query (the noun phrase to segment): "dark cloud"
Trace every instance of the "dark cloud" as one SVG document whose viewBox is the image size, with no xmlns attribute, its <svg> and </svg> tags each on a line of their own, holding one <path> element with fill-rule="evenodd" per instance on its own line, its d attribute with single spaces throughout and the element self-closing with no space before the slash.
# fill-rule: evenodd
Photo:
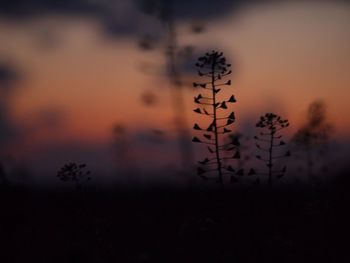
<svg viewBox="0 0 350 263">
<path fill-rule="evenodd" d="M 255 0 L 219 0 L 215 1 L 193 0 L 179 0 L 175 1 L 163 0 L 120 0 L 116 1 L 110 0 L 99 1 L 95 0 L 63 0 L 59 1 L 55 0 L 0 0 L 0 17 L 5 17 L 16 22 L 25 21 L 28 19 L 38 18 L 52 14 L 68 15 L 75 16 L 86 16 L 94 18 L 102 25 L 102 29 L 106 36 L 113 36 L 117 37 L 139 33 L 143 28 L 148 26 L 142 18 L 142 14 L 147 14 L 160 17 L 160 18 L 169 15 L 169 9 L 176 19 L 183 20 L 197 20 L 204 21 L 210 19 L 214 19 L 223 15 L 229 14 L 238 9 L 240 5 L 252 2 Z"/>
<path fill-rule="evenodd" d="M 205 22 L 238 12 L 244 6 L 256 3 L 261 4 L 272 2 L 280 3 L 283 1 L 269 0 L 217 0 L 215 1 L 207 0 L 112 0 L 0 0 L 0 17 L 5 17 L 16 22 L 25 21 L 29 19 L 46 16 L 52 14 L 76 16 L 87 16 L 93 18 L 102 25 L 101 28 L 107 37 L 118 37 L 134 35 L 139 33 L 150 26 L 144 20 L 144 14 L 148 14 L 162 19 L 170 14 L 178 20 L 187 20 L 190 22 L 196 21 Z M 197 26 L 194 31 L 200 32 L 202 28 Z M 151 25 L 151 29 L 157 29 L 157 25 Z"/>
<path fill-rule="evenodd" d="M 126 0 L 117 1 L 109 0 L 102 1 L 84 0 L 63 0 L 59 1 L 55 0 L 0 0 L 0 14 L 9 17 L 30 17 L 40 15 L 45 15 L 49 13 L 76 14 L 92 14 L 99 15 L 105 13 L 110 13 L 114 6 L 122 8 L 122 5 L 128 6 L 130 2 L 135 2 L 137 6 L 147 13 L 159 12 L 159 8 L 169 7 L 171 2 L 173 7 L 174 12 L 178 17 L 185 18 L 192 18 L 194 17 L 201 18 L 216 16 L 229 12 L 234 8 L 243 3 L 253 2 L 253 0 L 218 0 L 214 1 L 192 0 L 179 0 L 175 1 L 163 0 L 136 0 L 132 1 Z"/>
<path fill-rule="evenodd" d="M 1 62 L 0 60 L 0 94 L 8 93 L 7 92 L 14 87 L 13 84 L 19 77 L 17 70 L 10 64 L 6 62 Z"/>
<path fill-rule="evenodd" d="M 63 0 L 59 1 L 55 0 L 0 0 L 0 15 L 11 18 L 26 18 L 36 16 L 45 15 L 48 13 L 81 14 L 95 14 L 101 11 L 103 7 L 102 1 L 76 0 Z M 99 5 L 98 2 L 102 2 Z"/>
<path fill-rule="evenodd" d="M 218 0 L 214 1 L 196 0 L 178 0 L 174 1 L 164 0 L 137 0 L 138 4 L 143 11 L 150 14 L 157 14 L 161 17 L 165 13 L 166 16 L 169 11 L 177 18 L 182 19 L 195 19 L 206 20 L 212 18 L 218 17 L 232 12 L 236 10 L 243 4 L 248 4 L 256 1 L 253 0 Z"/>
</svg>

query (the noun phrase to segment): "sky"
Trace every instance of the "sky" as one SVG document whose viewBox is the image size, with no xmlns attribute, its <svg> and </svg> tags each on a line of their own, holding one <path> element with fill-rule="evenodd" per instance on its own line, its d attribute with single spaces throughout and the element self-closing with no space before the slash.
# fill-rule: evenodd
<svg viewBox="0 0 350 263">
<path fill-rule="evenodd" d="M 166 71 L 165 46 L 165 35 L 161 22 L 152 8 L 140 8 L 139 2 L 127 1 L 73 1 L 71 5 L 64 1 L 58 7 L 43 1 L 20 1 L 15 5 L 8 1 L 1 1 L 0 24 L 0 79 L 1 83 L 0 96 L 0 126 L 3 131 L 0 140 L 6 150 L 1 154 L 14 156 L 28 167 L 34 180 L 51 180 L 52 176 L 64 162 L 75 160 L 89 163 L 94 170 L 113 175 L 113 126 L 122 125 L 127 132 L 128 157 L 135 167 L 160 170 L 177 165 L 174 117 L 170 95 L 171 84 Z M 350 132 L 350 121 L 348 104 L 350 79 L 350 5 L 342 1 L 248 1 L 244 4 L 240 1 L 219 1 L 220 8 L 214 9 L 210 1 L 174 1 L 174 14 L 180 65 L 189 129 L 198 118 L 192 111 L 195 107 L 192 99 L 199 91 L 192 88 L 192 82 L 199 80 L 194 65 L 198 56 L 213 49 L 222 51 L 233 65 L 232 84 L 221 96 L 235 95 L 238 101 L 234 108 L 237 118 L 236 129 L 254 133 L 254 126 L 260 115 L 266 112 L 274 111 L 289 119 L 291 126 L 285 135 L 290 136 L 304 123 L 308 105 L 315 100 L 322 100 L 326 103 L 329 120 L 334 126 L 334 139 L 348 141 Z M 151 40 L 149 49 L 140 48 L 140 41 L 146 36 Z M 155 102 L 147 106 L 142 100 L 148 94 Z M 194 31 L 196 26 L 203 30 Z M 187 49 L 188 55 L 181 56 Z M 164 157 L 164 152 L 172 153 Z"/>
</svg>

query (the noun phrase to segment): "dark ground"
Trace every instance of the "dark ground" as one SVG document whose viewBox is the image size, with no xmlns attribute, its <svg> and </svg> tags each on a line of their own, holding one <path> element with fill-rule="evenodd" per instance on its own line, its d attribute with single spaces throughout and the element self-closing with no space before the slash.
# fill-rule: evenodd
<svg viewBox="0 0 350 263">
<path fill-rule="evenodd" d="M 349 208 L 348 180 L 345 175 L 322 187 L 285 187 L 272 190 L 254 187 L 226 190 L 186 190 L 158 188 L 145 190 L 103 190 L 72 192 L 37 191 L 14 188 L 4 188 L 0 190 L 1 218 L 1 262 L 41 262 L 45 263 L 58 262 L 294 262 L 349 262 L 349 237 L 346 232 L 349 222 L 347 215 Z"/>
</svg>

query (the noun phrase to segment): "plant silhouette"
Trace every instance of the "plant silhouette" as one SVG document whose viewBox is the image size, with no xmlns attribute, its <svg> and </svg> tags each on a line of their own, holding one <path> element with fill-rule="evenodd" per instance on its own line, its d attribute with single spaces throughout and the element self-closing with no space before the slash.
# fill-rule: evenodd
<svg viewBox="0 0 350 263">
<path fill-rule="evenodd" d="M 273 113 L 267 113 L 263 116 L 261 116 L 259 121 L 257 122 L 256 127 L 263 129 L 264 131 L 259 133 L 259 136 L 254 136 L 254 139 L 257 141 L 256 146 L 259 151 L 266 156 L 258 155 L 255 157 L 265 163 L 268 168 L 268 173 L 261 173 L 268 176 L 268 185 L 272 185 L 274 175 L 278 180 L 285 175 L 286 169 L 286 165 L 280 170 L 274 169 L 275 164 L 275 160 L 286 157 L 290 156 L 290 151 L 286 151 L 283 155 L 276 155 L 276 148 L 281 147 L 287 144 L 282 139 L 282 135 L 279 134 L 279 131 L 289 126 L 288 120 L 284 119 L 280 116 Z"/>
<path fill-rule="evenodd" d="M 190 135 L 188 127 L 187 110 L 186 112 L 185 102 L 184 85 L 180 68 L 181 59 L 186 51 L 192 51 L 192 48 L 188 46 L 181 47 L 178 42 L 178 38 L 176 28 L 176 22 L 174 12 L 173 1 L 160 1 L 144 0 L 140 8 L 145 12 L 154 16 L 160 21 L 163 32 L 164 48 L 163 53 L 165 58 L 167 73 L 167 77 L 170 83 L 169 91 L 170 91 L 170 101 L 174 116 L 174 122 L 177 134 L 180 157 L 180 161 L 183 169 L 186 173 L 192 169 L 193 167 L 194 158 L 192 145 L 188 143 L 190 139 Z M 146 52 L 155 48 L 157 39 L 147 34 L 139 43 L 139 47 Z M 153 105 L 155 101 L 155 97 L 152 93 L 148 92 L 142 95 L 145 104 L 149 106 Z"/>
<path fill-rule="evenodd" d="M 236 169 L 237 167 L 237 175 L 242 176 L 244 176 L 247 165 L 250 161 L 251 157 L 248 151 L 250 147 L 250 138 L 243 133 L 239 132 L 236 132 L 229 134 L 226 140 L 232 144 L 228 144 L 225 148 L 226 149 L 234 154 L 237 164 Z M 257 174 L 254 168 L 250 168 L 246 174 L 249 178 Z M 253 182 L 253 184 L 260 184 L 260 180 L 257 176 Z M 233 145 L 237 146 L 233 148 L 232 145 Z"/>
<path fill-rule="evenodd" d="M 320 155 L 327 152 L 327 146 L 332 130 L 332 125 L 328 123 L 326 113 L 326 107 L 324 101 L 315 101 L 309 105 L 307 116 L 307 120 L 306 124 L 301 127 L 296 133 L 293 138 L 294 143 L 299 147 L 300 147 L 305 154 L 305 163 L 308 179 L 309 177 L 310 182 L 314 180 L 314 168 L 316 160 L 319 156 L 317 156 L 317 150 Z"/>
<path fill-rule="evenodd" d="M 213 178 L 223 186 L 224 180 L 223 176 L 230 173 L 232 182 L 237 182 L 236 176 L 237 172 L 229 165 L 224 164 L 224 160 L 240 158 L 240 154 L 238 150 L 239 142 L 235 140 L 228 143 L 221 143 L 221 135 L 232 132 L 229 128 L 235 121 L 235 116 L 234 112 L 224 115 L 224 111 L 229 109 L 227 104 L 237 102 L 233 94 L 228 100 L 219 100 L 218 95 L 222 87 L 231 85 L 231 80 L 224 81 L 223 78 L 231 74 L 231 64 L 228 64 L 222 52 L 213 51 L 208 53 L 198 59 L 197 67 L 199 68 L 198 75 L 210 81 L 200 83 L 194 82 L 193 86 L 210 91 L 208 95 L 198 94 L 193 101 L 201 107 L 194 109 L 197 114 L 205 115 L 211 118 L 211 124 L 206 128 L 202 128 L 195 122 L 193 129 L 202 133 L 202 138 L 193 137 L 193 142 L 206 144 L 210 154 L 215 156 L 212 158 L 206 158 L 202 161 L 199 161 L 200 166 L 197 170 L 198 175 L 205 179 Z M 204 173 L 216 173 L 216 176 L 212 177 L 205 176 Z M 227 153 L 232 154 L 233 149 L 237 149 L 234 154 L 228 157 Z"/>
<path fill-rule="evenodd" d="M 239 155 L 237 159 L 237 169 L 239 170 L 243 170 L 246 164 L 250 159 L 250 157 L 248 154 L 244 154 L 248 149 L 249 148 L 247 142 L 249 141 L 249 137 L 245 136 L 243 133 L 239 132 L 234 132 L 230 134 L 229 134 L 227 138 L 226 139 L 227 142 L 231 142 L 225 147 L 228 151 L 229 150 L 233 151 L 233 154 Z M 238 146 L 234 149 L 232 149 L 231 145 L 233 145 Z"/>
<path fill-rule="evenodd" d="M 86 168 L 86 164 L 79 164 L 72 162 L 66 164 L 58 171 L 57 176 L 61 181 L 74 183 L 77 190 L 82 188 L 83 185 L 87 182 L 91 180 L 91 177 L 89 176 L 92 172 L 88 171 L 83 170 Z"/>
</svg>

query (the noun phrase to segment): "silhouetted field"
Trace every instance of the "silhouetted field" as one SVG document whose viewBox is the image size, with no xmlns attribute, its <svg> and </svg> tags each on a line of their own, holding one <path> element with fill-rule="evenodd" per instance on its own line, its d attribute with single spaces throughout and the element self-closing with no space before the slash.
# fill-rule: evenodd
<svg viewBox="0 0 350 263">
<path fill-rule="evenodd" d="M 348 221 L 346 214 L 349 207 L 348 179 L 345 175 L 323 187 L 292 186 L 269 189 L 261 186 L 221 190 L 209 189 L 180 189 L 156 187 L 145 189 L 82 190 L 73 192 L 51 191 L 34 191 L 13 188 L 1 190 L 1 220 L 2 262 L 248 262 L 346 262 L 347 236 L 345 232 Z"/>
</svg>

